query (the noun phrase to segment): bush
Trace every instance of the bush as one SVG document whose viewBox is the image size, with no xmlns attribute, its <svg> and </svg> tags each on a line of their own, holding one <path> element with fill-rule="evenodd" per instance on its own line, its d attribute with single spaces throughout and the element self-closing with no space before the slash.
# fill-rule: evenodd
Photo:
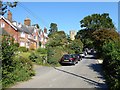
<svg viewBox="0 0 120 90">
<path fill-rule="evenodd" d="M 16 82 L 27 80 L 32 76 L 35 74 L 33 70 L 32 62 L 29 60 L 21 56 L 17 56 L 13 58 L 14 60 L 13 64 L 15 65 L 12 70 L 11 72 L 6 71 L 6 68 L 3 73 L 3 74 L 6 76 L 2 78 L 2 82 L 3 88 L 6 87 L 7 87 L 15 83 Z"/>
<path fill-rule="evenodd" d="M 36 54 L 32 52 L 29 57 L 29 59 L 33 61 L 34 63 L 38 57 L 36 56 L 38 55 L 34 55 Z"/>
<path fill-rule="evenodd" d="M 18 47 L 19 47 L 19 43 L 15 43 L 15 46 Z"/>
<path fill-rule="evenodd" d="M 49 64 L 54 65 L 58 65 L 59 63 L 59 61 L 64 53 L 64 52 L 63 48 L 58 46 L 59 47 L 53 47 L 55 48 L 49 47 L 48 50 L 47 59 L 48 57 L 47 61 Z"/>
<path fill-rule="evenodd" d="M 31 61 L 23 57 L 15 57 L 15 53 L 17 49 L 16 44 L 14 44 L 14 39 L 13 41 L 12 37 L 6 36 L 4 36 L 2 40 L 2 45 L 1 43 L 2 50 L 1 57 L 0 57 L 2 61 L 2 87 L 4 88 L 9 86 L 10 85 L 15 83 L 15 82 L 29 79 L 33 74 L 34 76 L 34 73 L 32 69 L 32 63 L 30 62 Z"/>
<path fill-rule="evenodd" d="M 46 63 L 43 61 L 46 61 L 46 54 L 40 54 L 36 52 L 32 52 L 29 57 L 30 60 L 36 63 L 42 65 Z"/>
<path fill-rule="evenodd" d="M 47 50 L 44 48 L 38 48 L 37 51 L 38 52 L 41 54 L 47 54 Z"/>
<path fill-rule="evenodd" d="M 17 49 L 21 52 L 27 52 L 29 50 L 25 47 L 20 47 Z"/>
<path fill-rule="evenodd" d="M 120 47 L 118 43 L 117 43 L 109 42 L 111 43 L 106 43 L 108 44 L 104 45 L 102 49 L 103 49 L 103 54 L 102 52 L 104 60 L 103 62 L 103 66 L 107 79 L 108 84 L 110 88 L 110 90 L 116 90 L 120 88 Z"/>
</svg>

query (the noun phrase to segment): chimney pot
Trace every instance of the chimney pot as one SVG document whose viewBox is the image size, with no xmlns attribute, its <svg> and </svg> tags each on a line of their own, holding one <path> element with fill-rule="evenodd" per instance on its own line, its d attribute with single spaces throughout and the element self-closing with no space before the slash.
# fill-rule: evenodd
<svg viewBox="0 0 120 90">
<path fill-rule="evenodd" d="M 31 24 L 31 20 L 28 18 L 27 17 L 24 21 L 24 25 L 30 26 Z"/>
<path fill-rule="evenodd" d="M 7 17 L 10 22 L 12 22 L 12 14 L 10 10 L 8 10 L 8 12 Z"/>
<path fill-rule="evenodd" d="M 47 28 L 44 28 L 44 33 L 47 33 Z"/>
</svg>

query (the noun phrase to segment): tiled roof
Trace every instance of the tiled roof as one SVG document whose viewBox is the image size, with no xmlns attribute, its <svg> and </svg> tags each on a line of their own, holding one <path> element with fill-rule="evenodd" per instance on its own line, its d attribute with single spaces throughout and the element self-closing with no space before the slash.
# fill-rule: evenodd
<svg viewBox="0 0 120 90">
<path fill-rule="evenodd" d="M 27 33 L 28 34 L 32 34 L 34 31 L 34 26 L 28 26 L 20 24 L 15 27 L 19 30 L 18 31 Z M 19 27 L 19 25 L 20 25 L 20 26 Z"/>
<path fill-rule="evenodd" d="M 1 16 L 0 19 L 2 18 L 3 19 L 12 27 L 16 30 L 18 29 L 10 22 L 10 21 L 5 18 L 6 17 Z"/>
</svg>

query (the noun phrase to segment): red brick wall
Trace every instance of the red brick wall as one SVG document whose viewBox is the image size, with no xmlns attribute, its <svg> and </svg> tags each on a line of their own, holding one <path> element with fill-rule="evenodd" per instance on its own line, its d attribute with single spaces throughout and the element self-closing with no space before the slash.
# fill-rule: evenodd
<svg viewBox="0 0 120 90">
<path fill-rule="evenodd" d="M 0 23 L 4 23 L 5 25 L 4 30 L 8 32 L 12 37 L 13 35 L 13 38 L 16 38 L 15 42 L 19 41 L 18 38 L 18 31 L 17 31 L 12 27 L 5 21 L 2 19 L 0 19 Z"/>
</svg>

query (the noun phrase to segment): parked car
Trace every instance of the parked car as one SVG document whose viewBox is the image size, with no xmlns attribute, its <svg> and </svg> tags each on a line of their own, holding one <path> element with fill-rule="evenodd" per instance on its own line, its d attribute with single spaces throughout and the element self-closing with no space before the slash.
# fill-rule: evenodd
<svg viewBox="0 0 120 90">
<path fill-rule="evenodd" d="M 82 56 L 79 54 L 74 54 L 78 60 L 78 61 L 82 60 Z"/>
<path fill-rule="evenodd" d="M 85 54 L 84 53 L 80 53 L 80 54 L 82 57 L 83 59 L 85 56 Z"/>
<path fill-rule="evenodd" d="M 74 64 L 78 63 L 78 60 L 74 54 L 67 54 L 63 55 L 60 61 L 60 64 L 71 64 L 76 65 Z"/>
</svg>

